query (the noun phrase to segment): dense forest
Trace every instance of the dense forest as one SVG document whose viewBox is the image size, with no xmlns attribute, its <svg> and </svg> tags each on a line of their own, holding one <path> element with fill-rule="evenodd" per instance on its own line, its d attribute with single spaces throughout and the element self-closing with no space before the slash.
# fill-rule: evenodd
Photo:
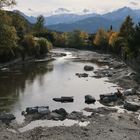
<svg viewBox="0 0 140 140">
<path fill-rule="evenodd" d="M 94 34 L 89 34 L 85 32 L 77 30 L 70 32 L 58 32 L 47 30 L 44 26 L 44 18 L 42 15 L 38 16 L 37 21 L 34 25 L 30 23 L 24 18 L 20 14 L 3 10 L 3 7 L 8 6 L 14 5 L 16 4 L 14 0 L 0 0 L 0 62 L 7 62 L 15 59 L 20 58 L 24 61 L 27 57 L 39 58 L 46 55 L 52 47 L 67 47 L 81 49 L 97 49 L 106 51 L 114 53 L 120 56 L 124 60 L 129 60 L 134 59 L 139 60 L 140 54 L 140 24 L 135 25 L 132 18 L 129 15 L 122 24 L 118 32 L 113 31 L 113 25 L 110 25 L 108 31 L 101 28 Z"/>
</svg>

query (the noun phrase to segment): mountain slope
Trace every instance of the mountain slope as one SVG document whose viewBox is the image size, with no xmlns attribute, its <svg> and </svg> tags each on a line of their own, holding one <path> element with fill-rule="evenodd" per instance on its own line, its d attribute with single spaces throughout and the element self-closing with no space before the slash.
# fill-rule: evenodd
<svg viewBox="0 0 140 140">
<path fill-rule="evenodd" d="M 99 15 L 97 16 L 91 17 L 68 24 L 60 24 L 48 26 L 46 27 L 52 30 L 67 32 L 68 31 L 72 31 L 77 29 L 82 30 L 87 32 L 92 33 L 96 32 L 99 28 L 103 28 L 107 30 L 109 29 L 110 25 L 112 25 L 114 30 L 119 30 L 120 26 L 126 17 L 129 15 L 132 17 L 134 22 L 137 23 L 140 21 L 140 13 L 139 15 L 140 10 L 132 10 L 131 8 L 125 7 L 117 10 L 103 15 Z"/>
<path fill-rule="evenodd" d="M 78 29 L 76 30 L 80 30 L 85 31 L 89 33 L 93 33 L 97 31 L 100 27 L 101 28 L 109 29 L 111 24 L 112 25 L 113 25 L 114 30 L 118 30 L 122 22 L 123 21 L 118 21 L 114 20 L 114 21 L 107 19 L 106 19 L 102 17 L 91 17 L 93 18 L 89 18 L 79 21 L 76 22 L 71 24 L 60 24 L 47 26 L 48 29 L 59 31 L 65 32 L 69 32 Z"/>
</svg>

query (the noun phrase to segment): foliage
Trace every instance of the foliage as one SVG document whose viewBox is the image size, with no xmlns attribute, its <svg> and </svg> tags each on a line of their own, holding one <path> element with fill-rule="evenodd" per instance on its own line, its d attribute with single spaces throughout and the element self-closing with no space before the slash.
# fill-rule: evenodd
<svg viewBox="0 0 140 140">
<path fill-rule="evenodd" d="M 104 49 L 105 50 L 107 48 L 109 40 L 109 36 L 108 32 L 107 32 L 103 29 L 99 29 L 96 35 L 94 40 L 94 44 L 100 48 Z"/>
<path fill-rule="evenodd" d="M 0 57 L 2 58 L 1 61 L 6 61 L 6 60 L 8 61 L 12 56 L 12 58 L 15 57 L 15 50 L 17 47 L 17 39 L 18 39 L 15 28 L 11 26 L 3 24 L 1 24 L 0 27 Z"/>
<path fill-rule="evenodd" d="M 37 21 L 34 26 L 35 31 L 40 33 L 41 32 L 45 31 L 44 30 L 44 26 L 45 20 L 43 16 L 41 15 L 37 17 Z"/>
<path fill-rule="evenodd" d="M 15 5 L 16 4 L 15 0 L 0 0 L 0 9 L 4 7 L 11 6 Z"/>
<path fill-rule="evenodd" d="M 46 39 L 42 39 L 44 38 L 40 39 L 37 41 L 37 45 L 39 50 L 38 51 L 38 55 L 41 56 L 39 55 L 44 55 L 49 52 L 50 49 L 52 49 L 52 44 Z"/>
<path fill-rule="evenodd" d="M 67 45 L 68 47 L 77 48 L 83 48 L 87 47 L 88 43 L 88 34 L 86 32 L 78 31 L 80 30 L 75 30 L 75 31 L 68 33 L 67 41 Z"/>
</svg>

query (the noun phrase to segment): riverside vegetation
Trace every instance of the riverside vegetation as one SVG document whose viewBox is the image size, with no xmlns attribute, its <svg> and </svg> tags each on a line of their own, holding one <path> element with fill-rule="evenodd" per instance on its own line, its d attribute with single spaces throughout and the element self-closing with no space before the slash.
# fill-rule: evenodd
<svg viewBox="0 0 140 140">
<path fill-rule="evenodd" d="M 85 32 L 77 30 L 70 32 L 66 32 L 64 33 L 52 31 L 47 30 L 44 26 L 44 18 L 42 15 L 37 18 L 37 22 L 33 25 L 31 24 L 24 18 L 18 13 L 14 12 L 4 11 L 3 7 L 12 5 L 17 4 L 12 0 L 1 0 L 0 3 L 0 43 L 0 61 L 1 63 L 10 61 L 21 57 L 23 61 L 28 57 L 39 58 L 46 55 L 53 46 L 58 47 L 84 49 L 97 49 L 111 52 L 116 54 L 124 60 L 130 62 L 133 60 L 134 62 L 139 63 L 140 59 L 140 39 L 139 41 L 140 35 L 140 24 L 135 25 L 132 18 L 129 15 L 122 24 L 118 32 L 113 31 L 113 25 L 111 25 L 109 30 L 107 31 L 103 29 L 99 29 L 96 34 L 89 34 Z M 93 27 L 94 29 L 94 22 Z"/>
</svg>

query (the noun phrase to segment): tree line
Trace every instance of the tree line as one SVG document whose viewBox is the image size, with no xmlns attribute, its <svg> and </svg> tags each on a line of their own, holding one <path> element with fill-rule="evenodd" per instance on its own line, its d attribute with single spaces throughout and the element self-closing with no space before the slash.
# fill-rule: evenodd
<svg viewBox="0 0 140 140">
<path fill-rule="evenodd" d="M 89 34 L 83 31 L 76 30 L 72 32 L 58 32 L 47 30 L 44 26 L 45 20 L 43 16 L 41 15 L 37 17 L 37 21 L 34 25 L 29 23 L 26 19 L 21 16 L 20 14 L 12 12 L 4 11 L 3 7 L 12 5 L 16 4 L 14 0 L 0 0 L 0 56 L 0 62 L 6 62 L 20 57 L 24 60 L 29 57 L 39 58 L 46 55 L 52 47 L 52 46 L 57 47 L 73 48 L 82 49 L 98 49 L 115 53 L 124 59 L 138 58 L 140 51 L 140 23 L 135 25 L 131 17 L 129 15 L 122 24 L 118 32 L 113 31 L 113 26 L 111 25 L 109 30 L 100 29 L 94 34 Z"/>
<path fill-rule="evenodd" d="M 35 38 L 34 34 L 38 33 L 36 32 L 41 32 L 46 30 L 44 27 L 44 18 L 41 16 L 39 16 L 35 25 L 30 24 L 27 20 L 18 13 L 16 13 L 8 11 L 3 10 L 3 7 L 7 6 L 11 6 L 16 4 L 17 3 L 13 0 L 0 0 L 0 62 L 5 62 L 10 61 L 17 58 L 21 57 L 23 61 L 24 59 L 25 61 L 26 57 L 30 57 L 38 58 L 42 56 L 46 55 L 46 54 L 52 46 L 52 44 L 45 38 Z"/>
<path fill-rule="evenodd" d="M 98 30 L 93 41 L 94 46 L 99 49 L 113 52 L 114 53 L 115 53 L 125 60 L 128 59 L 134 58 L 138 58 L 140 55 L 140 24 L 139 22 L 136 26 L 133 21 L 133 20 L 129 15 L 122 24 L 119 31 L 117 32 L 113 31 L 112 25 L 109 31 L 106 31 L 103 29 Z"/>
</svg>

